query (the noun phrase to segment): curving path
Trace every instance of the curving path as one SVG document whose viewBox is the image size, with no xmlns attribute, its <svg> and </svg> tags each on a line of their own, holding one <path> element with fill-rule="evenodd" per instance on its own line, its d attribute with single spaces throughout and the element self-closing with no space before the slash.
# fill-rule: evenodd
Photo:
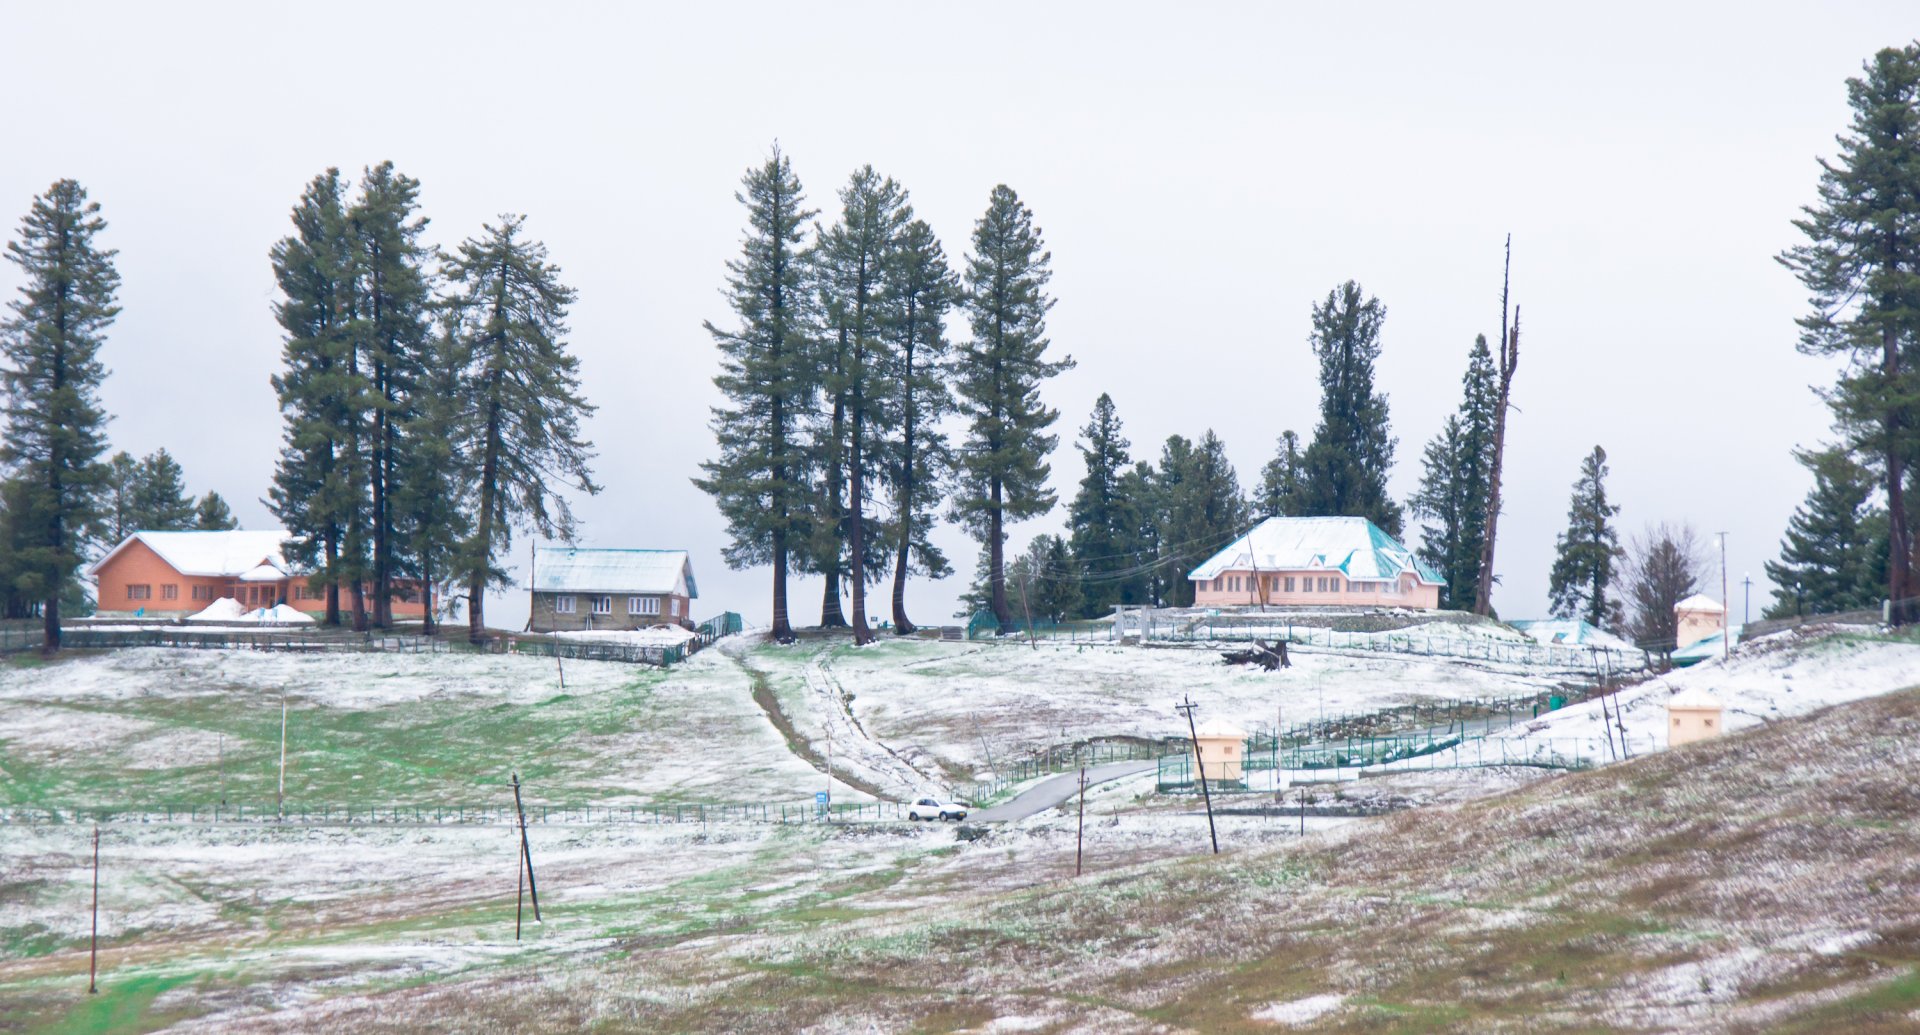
<svg viewBox="0 0 1920 1035">
<path fill-rule="evenodd" d="M 1079 771 L 1075 770 L 1043 780 L 1006 803 L 973 813 L 968 819 L 973 822 L 1005 822 L 1021 820 L 1070 800 L 1078 791 Z M 1154 760 L 1132 760 L 1091 766 L 1086 770 L 1088 786 L 1152 770 L 1159 764 Z"/>
</svg>

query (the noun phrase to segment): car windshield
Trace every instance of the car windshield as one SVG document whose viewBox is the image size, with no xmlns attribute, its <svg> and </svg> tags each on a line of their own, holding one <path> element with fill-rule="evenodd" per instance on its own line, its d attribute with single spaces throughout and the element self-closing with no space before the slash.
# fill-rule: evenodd
<svg viewBox="0 0 1920 1035">
<path fill-rule="evenodd" d="M 932 799 L 921 799 L 917 804 L 924 806 L 936 806 L 938 803 Z"/>
</svg>

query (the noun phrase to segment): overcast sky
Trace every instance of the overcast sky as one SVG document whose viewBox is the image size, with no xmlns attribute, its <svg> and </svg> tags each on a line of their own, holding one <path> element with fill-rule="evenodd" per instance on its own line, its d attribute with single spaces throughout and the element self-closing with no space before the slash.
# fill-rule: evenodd
<svg viewBox="0 0 1920 1035">
<path fill-rule="evenodd" d="M 1664 519 L 1727 534 L 1734 613 L 1750 571 L 1756 615 L 1767 598 L 1761 569 L 1811 480 L 1788 454 L 1828 435 L 1827 412 L 1807 386 L 1829 382 L 1833 366 L 1793 351 L 1804 292 L 1774 261 L 1848 117 L 1843 83 L 1876 48 L 1909 42 L 1919 26 L 1909 3 L 1519 6 L 1461 11 L 1461 5 L 792 4 L 738 5 L 329 4 L 325 5 L 0 3 L 0 213 L 9 235 L 34 196 L 60 176 L 79 179 L 103 207 L 123 277 L 122 312 L 105 350 L 112 445 L 139 454 L 168 447 L 197 491 L 220 490 L 248 528 L 272 525 L 264 497 L 282 430 L 270 383 L 281 349 L 267 255 L 304 183 L 331 164 L 353 173 L 386 158 L 420 181 L 431 241 L 448 247 L 502 212 L 522 212 L 579 292 L 570 345 L 581 358 L 602 495 L 579 503 L 586 545 L 689 548 L 701 588 L 697 616 L 729 609 L 766 621 L 768 572 L 726 570 L 718 514 L 688 480 L 714 451 L 707 423 L 717 356 L 700 322 L 732 320 L 718 289 L 745 222 L 736 181 L 779 140 L 815 206 L 831 214 L 837 187 L 863 162 L 901 181 L 958 266 L 992 186 L 1006 182 L 1031 206 L 1053 255 L 1051 341 L 1079 364 L 1042 391 L 1062 413 L 1052 475 L 1063 504 L 1052 516 L 1012 527 L 1013 547 L 1059 527 L 1082 466 L 1070 443 L 1100 391 L 1112 393 L 1137 457 L 1154 459 L 1167 435 L 1218 432 L 1249 490 L 1283 429 L 1310 435 L 1318 410 L 1308 311 L 1335 283 L 1356 278 L 1388 307 L 1378 374 L 1400 443 L 1391 489 L 1402 501 L 1417 482 L 1421 449 L 1453 407 L 1474 334 L 1497 332 L 1502 237 L 1514 236 L 1513 295 L 1524 311 L 1495 604 L 1510 619 L 1544 614 L 1548 569 L 1581 456 L 1603 444 L 1625 529 Z M 909 587 L 909 612 L 922 623 L 949 616 L 978 550 L 950 526 L 940 536 L 961 575 Z M 796 618 L 817 619 L 819 581 L 796 584 Z M 524 596 L 489 610 L 497 625 L 524 620 Z"/>
</svg>

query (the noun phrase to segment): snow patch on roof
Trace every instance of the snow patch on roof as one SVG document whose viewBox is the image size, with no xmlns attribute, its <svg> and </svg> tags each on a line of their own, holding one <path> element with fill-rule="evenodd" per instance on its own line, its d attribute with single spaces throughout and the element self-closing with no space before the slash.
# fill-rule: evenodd
<svg viewBox="0 0 1920 1035">
<path fill-rule="evenodd" d="M 1725 613 L 1725 608 L 1720 603 L 1702 594 L 1695 594 L 1676 603 L 1674 607 L 1675 611 L 1698 611 L 1716 613 Z"/>
<path fill-rule="evenodd" d="M 1668 709 L 1680 708 L 1685 709 L 1719 709 L 1723 707 L 1723 702 L 1705 689 L 1695 686 L 1683 690 L 1666 701 Z"/>
<path fill-rule="evenodd" d="M 283 545 L 290 537 L 283 528 L 258 530 L 178 531 L 136 531 L 88 569 L 88 575 L 95 575 L 111 559 L 135 541 L 141 542 L 182 575 L 210 577 L 235 577 L 263 565 L 270 565 L 285 573 L 292 569 L 282 552 Z"/>
<path fill-rule="evenodd" d="M 1553 645 L 1602 647 L 1620 650 L 1635 650 L 1634 645 L 1581 619 L 1546 619 L 1542 620 L 1515 620 L 1509 625 L 1540 643 Z"/>
<path fill-rule="evenodd" d="M 682 594 L 695 599 L 698 594 L 687 551 L 679 550 L 579 548 L 562 547 L 537 547 L 531 588 L 535 592 L 582 593 L 586 592 Z"/>
<path fill-rule="evenodd" d="M 1421 583 L 1439 585 L 1443 580 L 1403 545 L 1364 517 L 1270 517 L 1194 569 L 1188 577 L 1198 582 L 1213 579 L 1228 570 L 1340 570 L 1349 580 L 1388 581 L 1410 571 Z"/>
<path fill-rule="evenodd" d="M 1212 718 L 1198 725 L 1194 735 L 1204 738 L 1213 737 L 1243 739 L 1247 736 L 1247 732 L 1226 719 Z"/>
</svg>

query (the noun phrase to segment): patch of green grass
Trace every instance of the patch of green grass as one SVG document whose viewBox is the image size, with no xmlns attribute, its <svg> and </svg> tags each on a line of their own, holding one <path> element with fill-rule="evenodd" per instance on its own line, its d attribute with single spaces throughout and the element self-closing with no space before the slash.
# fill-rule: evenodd
<svg viewBox="0 0 1920 1035">
<path fill-rule="evenodd" d="M 29 1029 L 37 1035 L 131 1035 L 165 1027 L 189 1015 L 184 1009 L 155 1014 L 151 1009 L 153 1001 L 163 993 L 194 979 L 194 974 L 163 976 L 131 976 L 100 981 L 98 994 L 87 996 L 57 1021 L 39 1028 Z"/>
</svg>

